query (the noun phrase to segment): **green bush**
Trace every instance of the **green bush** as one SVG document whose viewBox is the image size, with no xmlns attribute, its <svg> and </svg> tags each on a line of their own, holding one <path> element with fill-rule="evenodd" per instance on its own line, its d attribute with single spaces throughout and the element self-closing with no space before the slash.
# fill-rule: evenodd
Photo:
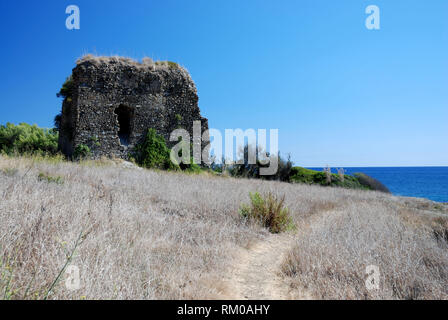
<svg viewBox="0 0 448 320">
<path fill-rule="evenodd" d="M 178 164 L 176 163 L 182 171 L 185 171 L 191 173 L 199 173 L 203 172 L 203 168 L 198 164 L 194 162 L 194 160 L 193 156 L 191 156 L 193 153 L 193 144 L 191 143 L 182 141 L 180 137 L 177 143 L 181 143 L 181 147 L 179 152 L 178 155 L 180 158 L 182 162 Z M 184 158 L 182 151 L 182 150 L 190 148 L 189 149 L 190 153 L 190 157 L 188 160 L 187 155 Z M 184 162 L 188 162 L 189 163 L 184 163 Z"/>
<path fill-rule="evenodd" d="M 190 158 L 190 163 L 188 164 L 180 163 L 179 166 L 181 170 L 191 173 L 201 173 L 203 170 L 199 165 L 193 162 L 193 157 Z"/>
<path fill-rule="evenodd" d="M 201 173 L 203 170 L 200 165 L 193 163 L 193 158 L 190 156 L 190 163 L 186 164 L 182 163 L 177 164 L 172 162 L 170 156 L 171 150 L 167 147 L 164 137 L 156 133 L 156 129 L 149 129 L 143 142 L 137 145 L 134 150 L 130 155 L 130 158 L 135 160 L 136 163 L 141 166 L 147 168 L 152 168 L 166 170 L 182 170 L 191 173 Z M 185 147 L 190 147 L 190 153 L 191 151 L 192 145 L 190 144 Z M 181 151 L 178 156 L 182 157 Z"/>
<path fill-rule="evenodd" d="M 240 209 L 240 214 L 244 219 L 253 220 L 259 223 L 264 227 L 268 228 L 271 233 L 278 233 L 289 230 L 294 229 L 295 227 L 289 214 L 289 209 L 284 206 L 284 197 L 279 199 L 271 193 L 268 193 L 264 198 L 257 192 L 253 194 L 249 194 L 251 202 L 250 205 L 243 204 Z"/>
<path fill-rule="evenodd" d="M 66 98 L 70 98 L 73 92 L 74 88 L 74 83 L 72 78 L 70 75 L 63 84 L 61 89 L 60 90 L 56 95 L 58 96 L 56 97 L 61 97 L 65 99 Z"/>
<path fill-rule="evenodd" d="M 285 182 L 290 182 L 291 171 L 293 167 L 293 163 L 291 160 L 291 158 L 289 154 L 286 160 L 280 156 L 280 151 L 278 154 L 278 170 L 274 178 L 277 180 Z"/>
<path fill-rule="evenodd" d="M 230 166 L 228 171 L 231 176 L 241 178 L 241 177 L 246 178 L 264 178 L 260 174 L 260 168 L 263 167 L 259 160 L 258 150 L 256 146 L 246 144 L 243 149 L 239 151 L 239 156 L 240 160 L 244 160 L 239 164 L 237 163 Z M 250 153 L 255 154 L 255 163 L 249 163 L 249 157 Z"/>
<path fill-rule="evenodd" d="M 293 182 L 309 184 L 315 184 L 326 185 L 327 183 L 326 176 L 325 172 L 321 172 L 301 167 L 293 167 L 291 170 L 290 181 Z"/>
<path fill-rule="evenodd" d="M 166 169 L 165 170 L 171 169 L 175 170 L 179 167 L 171 162 L 170 157 L 170 151 L 166 144 L 165 140 L 162 136 L 157 134 L 155 129 L 151 128 L 148 131 L 144 141 L 136 146 L 133 156 L 138 164 L 146 168 Z"/>
<path fill-rule="evenodd" d="M 386 193 L 390 193 L 390 191 L 386 186 L 376 179 L 367 175 L 363 173 L 355 173 L 354 175 L 361 185 L 362 185 L 372 190 L 378 191 Z"/>
<path fill-rule="evenodd" d="M 356 189 L 371 189 L 370 187 L 361 183 L 356 177 L 349 175 L 344 175 L 343 178 L 338 174 L 331 174 L 331 181 L 328 185 L 327 173 L 322 171 L 317 171 L 300 167 L 294 167 L 291 169 L 290 182 L 309 184 L 315 184 L 325 186 L 341 187 L 345 188 Z"/>
<path fill-rule="evenodd" d="M 254 178 L 268 180 L 274 180 L 286 182 L 290 182 L 291 171 L 293 164 L 289 156 L 285 159 L 281 157 L 279 152 L 276 157 L 272 156 L 270 158 L 272 162 L 276 158 L 278 165 L 277 172 L 272 175 L 260 175 L 261 168 L 265 167 L 269 167 L 270 164 L 263 164 L 260 160 L 258 151 L 258 147 L 246 144 L 240 152 L 240 156 L 244 163 L 238 164 L 234 164 L 230 167 L 228 171 L 230 175 L 235 177 Z M 255 156 L 256 163 L 249 163 L 249 152 L 253 152 Z"/>
<path fill-rule="evenodd" d="M 56 95 L 61 98 L 69 102 L 73 101 L 72 100 L 72 95 L 75 88 L 74 81 L 73 83 L 72 75 L 65 80 L 60 90 Z M 62 111 L 54 117 L 54 126 L 57 131 L 63 131 L 67 133 L 69 135 L 71 134 L 70 130 L 72 129 L 70 128 L 63 128 L 62 125 L 62 117 L 63 111 Z M 71 110 L 66 110 L 65 114 L 69 114 Z M 66 108 L 70 107 L 67 105 L 65 105 L 65 109 Z"/>
<path fill-rule="evenodd" d="M 83 144 L 79 144 L 75 149 L 73 155 L 75 159 L 87 158 L 88 157 L 91 155 L 91 151 L 89 147 L 87 145 Z"/>
<path fill-rule="evenodd" d="M 9 123 L 5 125 L 0 125 L 0 152 L 2 152 L 10 155 L 15 153 L 24 154 L 46 154 L 53 155 L 57 153 L 58 149 L 58 134 L 56 130 L 40 128 L 36 125 L 31 125 L 24 123 L 17 125 Z"/>
</svg>

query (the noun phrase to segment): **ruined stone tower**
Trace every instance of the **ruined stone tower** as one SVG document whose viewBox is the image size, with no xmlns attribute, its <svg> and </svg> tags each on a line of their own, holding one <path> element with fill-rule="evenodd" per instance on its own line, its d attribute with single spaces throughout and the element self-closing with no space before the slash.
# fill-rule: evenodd
<svg viewBox="0 0 448 320">
<path fill-rule="evenodd" d="M 63 102 L 60 125 L 59 147 L 65 155 L 71 157 L 77 146 L 82 145 L 88 146 L 94 159 L 102 156 L 122 158 L 126 159 L 134 146 L 145 136 L 148 129 L 153 128 L 164 137 L 168 144 L 170 133 L 177 128 L 184 128 L 192 135 L 193 120 L 201 120 L 202 133 L 208 129 L 208 121 L 200 115 L 197 92 L 195 85 L 188 72 L 183 68 L 172 62 L 158 62 L 154 63 L 149 59 L 144 59 L 141 64 L 130 59 L 118 57 L 100 57 L 86 56 L 78 61 L 67 84 L 68 91 Z"/>
</svg>

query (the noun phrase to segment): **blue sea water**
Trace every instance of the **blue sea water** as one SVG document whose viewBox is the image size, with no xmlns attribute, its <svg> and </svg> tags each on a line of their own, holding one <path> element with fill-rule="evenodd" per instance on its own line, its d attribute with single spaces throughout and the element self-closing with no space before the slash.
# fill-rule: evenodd
<svg viewBox="0 0 448 320">
<path fill-rule="evenodd" d="M 442 202 L 448 202 L 448 167 L 355 167 L 346 167 L 344 172 L 351 175 L 357 172 L 362 172 L 380 181 L 389 188 L 394 195 L 425 198 L 435 201 Z M 309 168 L 321 172 L 324 168 Z M 331 170 L 336 173 L 336 169 Z"/>
</svg>

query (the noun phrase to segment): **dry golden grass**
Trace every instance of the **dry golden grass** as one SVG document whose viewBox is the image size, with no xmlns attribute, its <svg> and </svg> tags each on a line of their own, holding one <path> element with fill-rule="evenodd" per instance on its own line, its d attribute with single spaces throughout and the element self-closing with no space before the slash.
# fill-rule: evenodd
<svg viewBox="0 0 448 320">
<path fill-rule="evenodd" d="M 248 240 L 263 234 L 262 230 L 242 224 L 238 217 L 238 205 L 247 193 L 247 187 L 242 183 L 224 185 L 224 190 L 219 187 L 219 181 L 205 177 L 103 166 L 81 165 L 63 162 L 55 163 L 3 157 L 0 161 L 0 169 L 9 168 L 10 175 L 0 173 L 0 258 L 3 262 L 1 269 L 0 292 L 8 291 L 7 296 L 13 298 L 43 298 L 66 261 L 66 252 L 72 248 L 81 231 L 86 238 L 78 247 L 71 264 L 78 266 L 81 272 L 81 288 L 73 292 L 66 289 L 62 280 L 48 298 L 59 299 L 78 299 L 82 297 L 97 299 L 124 299 L 205 298 L 214 294 L 213 287 L 207 286 L 207 282 L 213 282 L 226 265 L 235 246 L 245 246 Z M 50 183 L 37 179 L 40 171 L 64 178 L 64 184 Z M 230 193 L 235 200 L 232 204 L 222 195 L 222 191 Z"/>
<path fill-rule="evenodd" d="M 446 213 L 429 204 L 423 206 L 410 199 L 404 199 L 380 193 L 263 181 L 122 168 L 110 161 L 70 163 L 57 159 L 12 158 L 0 156 L 0 299 L 43 299 L 48 294 L 49 299 L 204 299 L 219 297 L 224 274 L 236 264 L 240 248 L 245 248 L 272 236 L 256 224 L 246 224 L 238 213 L 240 205 L 249 201 L 249 192 L 271 193 L 283 197 L 296 226 L 296 248 L 284 247 L 288 253 L 283 263 L 284 280 L 296 290 L 307 290 L 316 298 L 446 298 L 448 270 L 447 244 L 443 236 L 436 236 L 434 225 L 444 229 Z M 383 282 L 379 292 L 366 292 L 364 285 L 366 263 L 379 265 Z M 71 254 L 70 264 L 80 267 L 81 288 L 72 291 L 65 287 L 65 273 L 55 282 Z M 37 178 L 42 172 L 49 176 L 61 177 L 63 184 Z"/>
<path fill-rule="evenodd" d="M 291 285 L 299 291 L 305 289 L 316 299 L 448 299 L 448 259 L 447 214 L 438 212 L 425 213 L 410 209 L 403 210 L 400 203 L 386 199 L 366 199 L 362 201 L 349 201 L 336 210 L 316 215 L 308 226 L 302 225 L 302 232 L 297 236 L 295 248 L 291 249 L 282 266 L 282 271 L 289 279 Z M 369 265 L 377 266 L 379 271 L 379 289 L 368 290 L 365 284 L 367 278 L 366 269 Z"/>
</svg>

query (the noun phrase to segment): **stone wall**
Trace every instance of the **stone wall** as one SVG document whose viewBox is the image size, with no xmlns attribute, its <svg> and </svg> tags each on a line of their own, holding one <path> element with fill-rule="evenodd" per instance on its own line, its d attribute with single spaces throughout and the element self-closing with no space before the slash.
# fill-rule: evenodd
<svg viewBox="0 0 448 320">
<path fill-rule="evenodd" d="M 149 128 L 153 128 L 168 141 L 170 133 L 177 128 L 184 128 L 192 134 L 193 121 L 200 120 L 202 125 L 202 132 L 208 129 L 208 121 L 201 116 L 198 104 L 197 88 L 186 70 L 174 63 L 154 63 L 150 60 L 138 63 L 129 59 L 110 57 L 86 57 L 78 62 L 72 73 L 71 94 L 64 99 L 62 111 L 59 145 L 64 154 L 71 157 L 77 145 L 85 144 L 91 149 L 93 159 L 101 156 L 127 158 L 130 151 L 145 135 Z"/>
</svg>

